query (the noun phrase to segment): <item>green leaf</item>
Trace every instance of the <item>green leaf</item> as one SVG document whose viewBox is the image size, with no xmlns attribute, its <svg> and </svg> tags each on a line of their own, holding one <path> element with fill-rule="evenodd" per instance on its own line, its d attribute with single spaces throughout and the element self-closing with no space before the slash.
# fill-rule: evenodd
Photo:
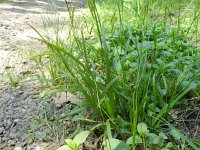
<svg viewBox="0 0 200 150">
<path fill-rule="evenodd" d="M 157 135 L 153 133 L 148 134 L 145 138 L 145 142 L 147 142 L 149 144 L 162 145 L 162 138 Z"/>
<path fill-rule="evenodd" d="M 116 64 L 116 70 L 118 73 L 122 70 L 122 66 L 120 62 L 119 62 L 117 63 Z"/>
<path fill-rule="evenodd" d="M 180 77 L 182 74 L 182 72 L 178 69 L 172 69 L 171 72 L 175 77 Z"/>
<path fill-rule="evenodd" d="M 169 127 L 172 129 L 171 132 L 172 131 L 175 135 L 176 137 L 176 134 L 178 139 L 180 137 L 182 141 L 186 141 L 188 144 L 189 145 L 195 150 L 199 150 L 199 148 L 195 145 L 194 144 L 191 140 L 187 137 L 174 127 L 170 124 L 168 122 Z M 174 130 L 173 132 L 172 130 L 173 130 Z"/>
<path fill-rule="evenodd" d="M 145 123 L 139 123 L 137 126 L 137 130 L 140 135 L 142 136 L 146 136 L 149 132 Z"/>
<path fill-rule="evenodd" d="M 104 150 L 128 150 L 129 148 L 129 146 L 125 143 L 117 139 L 111 138 L 106 140 L 103 142 L 104 147 L 105 145 Z"/>
<path fill-rule="evenodd" d="M 90 132 L 88 131 L 84 131 L 75 136 L 75 138 L 73 140 L 77 145 L 78 146 L 86 141 L 87 138 Z"/>
<path fill-rule="evenodd" d="M 157 117 L 153 118 L 153 124 L 154 126 L 156 122 L 167 112 L 169 105 L 170 104 L 168 104 L 164 106 L 156 116 Z"/>
<path fill-rule="evenodd" d="M 177 140 L 180 140 L 181 138 L 181 136 L 176 130 L 172 129 L 171 132 L 172 136 Z"/>
<path fill-rule="evenodd" d="M 200 141 L 195 139 L 191 141 L 193 142 L 191 143 L 195 143 L 193 144 L 196 145 L 199 149 L 200 147 Z"/>
<path fill-rule="evenodd" d="M 64 145 L 62 146 L 57 149 L 58 150 L 72 150 L 68 145 Z"/>
<path fill-rule="evenodd" d="M 70 148 L 74 150 L 76 150 L 76 149 L 78 145 L 71 139 L 66 139 L 65 141 Z"/>
<path fill-rule="evenodd" d="M 103 105 L 106 112 L 107 113 L 111 116 L 114 116 L 114 112 L 113 111 L 111 103 L 110 105 L 110 100 L 107 98 L 102 98 L 101 101 Z"/>
<path fill-rule="evenodd" d="M 131 145 L 132 143 L 133 136 L 132 138 L 132 136 L 128 138 L 126 142 L 126 144 Z"/>
<path fill-rule="evenodd" d="M 109 121 L 107 119 L 106 123 L 107 127 L 107 135 L 109 139 L 112 138 L 111 126 L 110 125 Z"/>
<path fill-rule="evenodd" d="M 166 146 L 167 150 L 169 149 L 172 150 L 170 149 L 174 150 L 178 150 L 178 148 L 175 144 L 174 146 L 170 141 Z"/>
<path fill-rule="evenodd" d="M 137 135 L 135 137 L 135 144 L 141 144 L 142 143 L 142 139 Z M 131 145 L 132 145 L 132 142 L 133 136 L 132 136 L 128 138 L 126 142 L 126 144 Z"/>
<path fill-rule="evenodd" d="M 161 133 L 160 131 L 159 136 L 164 140 L 168 139 L 168 138 L 162 131 Z"/>
<path fill-rule="evenodd" d="M 136 68 L 137 70 L 138 64 L 134 62 L 133 62 L 131 63 L 129 63 L 130 68 L 135 70 Z"/>
<path fill-rule="evenodd" d="M 183 81 L 180 83 L 180 87 L 183 88 L 187 88 L 188 87 L 192 90 L 196 89 L 197 86 L 198 85 L 193 82 L 191 84 L 191 81 Z"/>
</svg>

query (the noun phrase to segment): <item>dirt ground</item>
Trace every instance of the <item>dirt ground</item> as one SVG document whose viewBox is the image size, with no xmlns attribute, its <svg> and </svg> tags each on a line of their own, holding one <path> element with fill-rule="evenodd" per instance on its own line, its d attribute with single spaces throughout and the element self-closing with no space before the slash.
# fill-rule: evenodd
<svg viewBox="0 0 200 150">
<path fill-rule="evenodd" d="M 12 85 L 12 83 L 8 78 L 9 74 L 13 80 L 19 80 L 16 78 L 31 75 L 34 71 L 34 64 L 29 59 L 29 51 L 32 49 L 40 51 L 46 47 L 32 37 L 39 37 L 29 25 L 42 31 L 44 27 L 42 19 L 45 16 L 52 17 L 55 15 L 48 10 L 57 8 L 63 10 L 58 12 L 62 15 L 66 15 L 65 3 L 64 0 L 57 0 L 53 3 L 49 4 L 47 0 L 5 0 L 0 0 L 0 149 L 5 150 L 11 150 L 15 148 L 19 150 L 26 149 L 42 149 L 42 147 L 47 147 L 43 149 L 55 149 L 59 146 L 59 142 L 55 142 L 56 138 L 52 135 L 52 131 L 44 124 L 36 122 L 33 116 L 38 119 L 44 120 L 44 116 L 45 112 L 48 112 L 47 120 L 52 120 L 57 115 L 61 115 L 66 113 L 64 109 L 56 106 L 53 100 L 48 100 L 40 98 L 41 87 L 38 81 L 29 81 L 21 83 L 15 88 Z M 69 4 L 78 7 L 82 7 L 83 5 L 82 1 L 73 1 Z M 55 141 L 47 144 L 42 141 Z M 38 124 L 41 127 L 37 128 Z M 63 127 L 58 125 L 58 128 Z"/>
<path fill-rule="evenodd" d="M 26 54 L 29 49 L 41 50 L 43 47 L 40 42 L 34 40 L 30 37 L 37 37 L 36 32 L 28 25 L 30 25 L 39 30 L 43 30 L 43 21 L 44 17 L 54 18 L 54 14 L 52 12 L 55 8 L 60 9 L 60 15 L 67 16 L 66 7 L 64 0 L 56 0 L 55 3 L 47 3 L 47 0 L 23 0 L 25 1 L 19 0 L 9 0 L 8 2 L 0 3 L 0 55 L 0 83 L 6 81 L 7 77 L 5 77 L 5 68 L 15 68 L 15 73 L 19 74 L 20 73 L 22 74 L 27 72 L 27 58 L 22 58 L 23 54 Z M 73 0 L 70 4 L 79 7 L 83 7 L 83 2 Z"/>
</svg>

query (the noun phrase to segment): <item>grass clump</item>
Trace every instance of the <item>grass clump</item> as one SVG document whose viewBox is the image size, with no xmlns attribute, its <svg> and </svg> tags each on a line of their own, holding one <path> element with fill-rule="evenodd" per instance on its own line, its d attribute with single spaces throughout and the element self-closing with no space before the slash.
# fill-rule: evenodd
<svg viewBox="0 0 200 150">
<path fill-rule="evenodd" d="M 198 96 L 199 82 L 199 49 L 197 44 L 199 12 L 198 1 L 195 1 L 194 5 L 185 1 L 176 2 L 172 0 L 168 0 L 164 2 L 153 0 L 146 2 L 145 0 L 115 1 L 103 1 L 97 6 L 96 1 L 90 0 L 88 4 L 90 15 L 84 16 L 83 23 L 75 24 L 74 9 L 68 8 L 70 18 L 69 35 L 66 42 L 58 38 L 54 40 L 40 33 L 36 30 L 40 36 L 42 42 L 48 46 L 47 54 L 49 59 L 47 64 L 49 68 L 50 80 L 46 80 L 53 86 L 54 91 L 63 91 L 72 93 L 82 100 L 83 106 L 93 115 L 88 119 L 82 119 L 86 121 L 98 122 L 105 132 L 99 132 L 103 135 L 101 148 L 108 149 L 117 149 L 118 145 L 121 149 L 127 149 L 127 146 L 134 150 L 138 145 L 143 149 L 179 149 L 188 148 L 198 149 L 198 147 L 170 124 L 173 118 L 170 114 L 179 104 L 183 103 L 186 99 Z M 191 6 L 193 11 L 187 15 L 193 15 L 192 24 L 191 22 L 183 26 L 182 21 L 182 9 Z M 195 31 L 195 35 L 193 38 L 191 30 Z M 172 23 L 168 19 L 169 15 Z"/>
</svg>

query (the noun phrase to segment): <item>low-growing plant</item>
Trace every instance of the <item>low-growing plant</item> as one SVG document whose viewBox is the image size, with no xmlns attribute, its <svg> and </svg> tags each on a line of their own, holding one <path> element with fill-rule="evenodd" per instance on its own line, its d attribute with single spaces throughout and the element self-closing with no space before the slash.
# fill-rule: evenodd
<svg viewBox="0 0 200 150">
<path fill-rule="evenodd" d="M 162 131 L 164 123 L 168 122 L 172 117 L 169 112 L 185 99 L 198 94 L 199 84 L 199 49 L 188 40 L 188 32 L 181 28 L 181 20 L 178 16 L 177 26 L 171 25 L 164 21 L 156 21 L 149 16 L 141 7 L 145 5 L 144 1 L 137 1 L 133 0 L 129 1 L 118 0 L 114 2 L 109 0 L 108 4 L 112 2 L 111 9 L 98 7 L 95 0 L 89 0 L 88 4 L 90 12 L 89 19 L 84 16 L 87 25 L 79 26 L 75 24 L 74 9 L 68 8 L 70 19 L 70 31 L 65 45 L 62 39 L 53 40 L 34 29 L 40 36 L 40 41 L 47 45 L 50 68 L 51 80 L 52 85 L 60 88 L 57 91 L 71 92 L 84 102 L 85 106 L 93 115 L 92 119 L 103 122 L 109 121 L 111 130 L 115 132 L 117 138 L 112 137 L 108 130 L 104 131 L 105 139 L 103 143 L 105 149 L 116 149 L 115 143 L 125 147 L 128 145 L 124 142 L 129 136 L 128 144 L 134 150 L 140 141 L 143 149 L 172 149 L 181 145 L 174 142 L 170 143 L 165 141 L 166 135 L 162 132 L 158 133 L 157 131 Z M 180 135 L 180 142 L 188 147 L 198 149 L 191 141 Z M 170 140 L 174 138 L 175 133 L 180 133 L 168 123 L 168 131 L 173 128 Z M 69 140 L 67 148 L 71 143 L 73 148 L 77 148 L 78 144 Z M 99 14 L 99 8 L 111 13 L 105 14 L 102 10 Z M 147 9 L 151 8 L 149 2 Z M 55 91 L 55 87 L 51 88 Z M 148 130 L 146 124 L 148 125 Z"/>
<path fill-rule="evenodd" d="M 11 68 L 6 68 L 5 71 L 6 71 L 6 75 L 9 80 L 10 84 L 14 87 L 18 87 L 17 86 L 20 81 L 19 77 L 16 76 L 13 72 Z"/>
<path fill-rule="evenodd" d="M 67 145 L 62 146 L 56 150 L 76 150 L 80 148 L 80 145 L 84 143 L 89 135 L 90 132 L 88 131 L 83 131 L 81 132 L 77 135 L 75 136 L 73 140 L 71 139 L 67 139 L 65 140 L 66 144 Z"/>
</svg>

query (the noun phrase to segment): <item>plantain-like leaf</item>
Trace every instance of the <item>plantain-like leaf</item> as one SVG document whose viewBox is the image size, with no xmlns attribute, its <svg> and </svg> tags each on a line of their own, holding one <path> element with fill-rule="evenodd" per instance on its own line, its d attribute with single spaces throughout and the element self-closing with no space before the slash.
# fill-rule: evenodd
<svg viewBox="0 0 200 150">
<path fill-rule="evenodd" d="M 145 138 L 145 142 L 149 144 L 162 145 L 162 138 L 157 135 L 153 133 L 149 133 Z"/>
<path fill-rule="evenodd" d="M 57 149 L 58 150 L 72 150 L 68 145 L 64 145 L 62 146 Z"/>
<path fill-rule="evenodd" d="M 144 123 L 139 123 L 137 126 L 137 130 L 141 137 L 142 136 L 146 136 L 149 132 L 147 128 L 147 125 Z"/>
<path fill-rule="evenodd" d="M 142 143 L 142 139 L 137 135 L 135 137 L 135 144 L 141 144 Z M 132 142 L 133 138 L 133 136 L 132 136 L 128 138 L 126 142 L 127 143 L 125 144 L 132 145 L 133 140 Z"/>
<path fill-rule="evenodd" d="M 104 150 L 128 150 L 129 148 L 129 146 L 125 143 L 117 139 L 111 138 L 106 140 L 103 142 L 104 147 L 105 145 Z"/>
<path fill-rule="evenodd" d="M 75 143 L 76 142 L 71 139 L 66 139 L 65 141 L 68 147 L 69 146 L 71 149 L 76 150 L 78 145 Z"/>
<path fill-rule="evenodd" d="M 75 138 L 73 140 L 77 145 L 78 146 L 86 141 L 87 138 L 90 132 L 88 131 L 84 131 L 75 136 Z"/>
</svg>

